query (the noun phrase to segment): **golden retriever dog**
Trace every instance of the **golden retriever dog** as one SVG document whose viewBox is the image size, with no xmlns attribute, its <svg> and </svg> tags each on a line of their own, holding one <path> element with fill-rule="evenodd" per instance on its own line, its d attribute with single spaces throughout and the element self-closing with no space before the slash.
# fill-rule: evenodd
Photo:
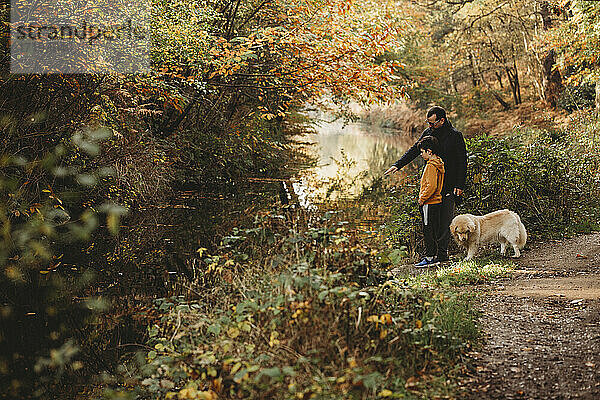
<svg viewBox="0 0 600 400">
<path fill-rule="evenodd" d="M 514 212 L 507 209 L 492 212 L 482 216 L 477 216 L 469 214 L 464 214 L 456 216 L 452 221 L 450 227 L 450 231 L 456 242 L 467 250 L 467 255 L 465 260 L 469 260 L 473 258 L 481 244 L 493 242 L 499 242 L 501 247 L 500 252 L 505 256 L 507 244 L 510 244 L 514 250 L 514 258 L 520 257 L 520 251 L 525 245 L 527 238 L 527 232 L 518 215 Z"/>
</svg>

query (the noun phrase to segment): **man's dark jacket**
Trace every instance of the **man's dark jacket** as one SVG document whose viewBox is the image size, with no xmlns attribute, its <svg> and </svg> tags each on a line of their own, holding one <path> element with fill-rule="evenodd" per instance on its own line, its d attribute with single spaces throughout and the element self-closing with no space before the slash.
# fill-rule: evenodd
<svg viewBox="0 0 600 400">
<path fill-rule="evenodd" d="M 464 189 L 466 174 L 467 159 L 465 143 L 462 133 L 455 129 L 447 119 L 439 129 L 426 128 L 419 139 L 419 140 L 425 136 L 433 136 L 438 139 L 440 146 L 440 156 L 444 163 L 445 173 L 442 194 L 452 193 L 454 188 Z M 417 146 L 418 141 L 393 165 L 400 169 L 412 161 L 421 154 Z"/>
</svg>

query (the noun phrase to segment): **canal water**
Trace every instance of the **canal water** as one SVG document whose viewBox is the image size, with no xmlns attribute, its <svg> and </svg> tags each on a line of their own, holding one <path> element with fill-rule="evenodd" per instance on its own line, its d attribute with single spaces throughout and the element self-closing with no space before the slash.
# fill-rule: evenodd
<svg viewBox="0 0 600 400">
<path fill-rule="evenodd" d="M 414 143 L 415 139 L 412 135 L 393 128 L 383 128 L 360 122 L 353 122 L 347 123 L 343 121 L 321 118 L 316 120 L 313 132 L 302 137 L 304 141 L 313 144 L 305 146 L 305 151 L 316 160 L 316 165 L 300 173 L 300 178 L 294 185 L 295 192 L 299 195 L 301 202 L 305 199 L 317 200 L 353 197 L 357 195 L 375 179 L 382 176 L 384 171 L 388 168 Z M 390 177 L 392 184 L 397 177 Z"/>
</svg>

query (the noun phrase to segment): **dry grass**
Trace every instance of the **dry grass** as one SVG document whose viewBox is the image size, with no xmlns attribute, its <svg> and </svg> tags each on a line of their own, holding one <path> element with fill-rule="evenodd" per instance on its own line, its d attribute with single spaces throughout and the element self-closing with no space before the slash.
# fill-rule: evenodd
<svg viewBox="0 0 600 400">
<path fill-rule="evenodd" d="M 366 110 L 359 111 L 358 114 L 365 122 L 378 126 L 385 127 L 390 127 L 415 134 L 420 132 L 424 127 L 424 112 L 413 107 L 404 102 L 398 102 L 394 104 L 383 106 L 373 106 Z"/>
</svg>

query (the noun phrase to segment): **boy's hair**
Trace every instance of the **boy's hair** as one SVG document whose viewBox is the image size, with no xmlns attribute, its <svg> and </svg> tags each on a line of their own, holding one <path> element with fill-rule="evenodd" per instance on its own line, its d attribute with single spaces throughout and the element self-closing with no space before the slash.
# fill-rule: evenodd
<svg viewBox="0 0 600 400">
<path fill-rule="evenodd" d="M 417 144 L 417 146 L 419 150 L 431 150 L 432 153 L 439 156 L 439 143 L 438 139 L 433 136 L 424 136 Z"/>
</svg>

